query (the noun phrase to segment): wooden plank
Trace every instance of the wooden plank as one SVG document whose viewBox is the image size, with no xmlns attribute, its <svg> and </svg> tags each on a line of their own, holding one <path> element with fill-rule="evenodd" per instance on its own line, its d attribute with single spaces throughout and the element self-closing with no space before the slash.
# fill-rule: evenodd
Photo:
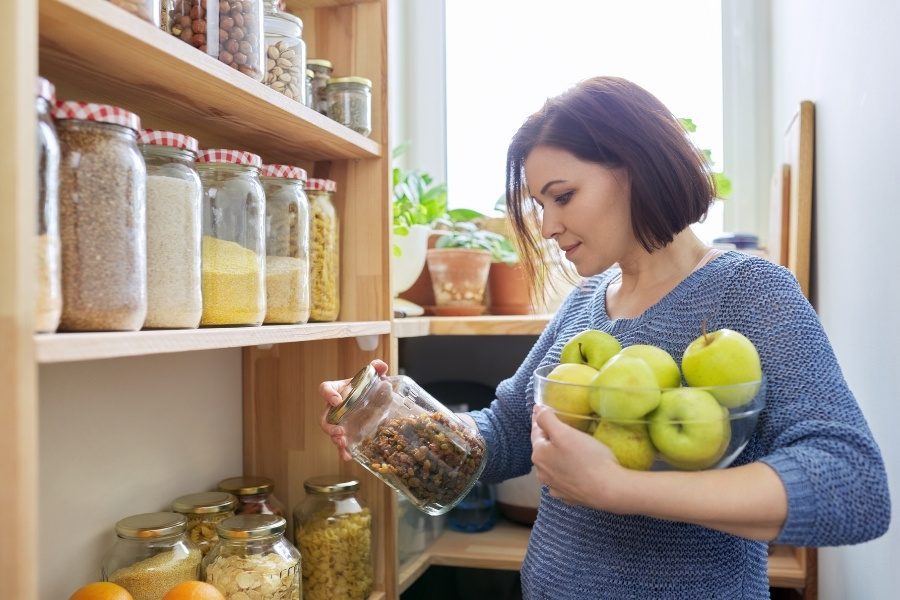
<svg viewBox="0 0 900 600">
<path fill-rule="evenodd" d="M 352 5 L 371 2 L 376 2 L 380 0 L 287 0 L 286 4 L 289 11 L 301 10 L 311 8 L 331 8 L 341 6 Z"/>
<path fill-rule="evenodd" d="M 789 231 L 788 248 L 788 266 L 797 278 L 804 295 L 810 299 L 811 283 L 810 279 L 812 244 L 812 228 L 814 169 L 814 103 L 810 101 L 802 101 L 798 112 L 794 116 L 785 133 L 785 149 L 786 161 L 790 169 Z"/>
<path fill-rule="evenodd" d="M 422 337 L 429 335 L 431 330 L 431 319 L 427 317 L 411 317 L 392 320 L 392 327 L 393 335 L 397 338 Z"/>
<path fill-rule="evenodd" d="M 524 559 L 532 528 L 500 520 L 492 530 L 480 533 L 462 533 L 446 529 L 428 550 L 431 557 L 431 564 L 436 565 L 504 570 L 519 570 Z"/>
<path fill-rule="evenodd" d="M 520 316 L 492 316 L 470 317 L 431 317 L 430 335 L 537 335 L 543 332 L 553 315 L 522 315 Z"/>
<path fill-rule="evenodd" d="M 425 552 L 409 560 L 401 566 L 399 573 L 398 593 L 403 593 L 426 571 L 431 564 L 431 556 L 427 549 Z"/>
<path fill-rule="evenodd" d="M 806 583 L 806 556 L 805 549 L 786 545 L 773 545 L 770 549 L 768 560 L 768 567 L 769 585 L 773 587 L 796 588 L 803 588 Z"/>
</svg>

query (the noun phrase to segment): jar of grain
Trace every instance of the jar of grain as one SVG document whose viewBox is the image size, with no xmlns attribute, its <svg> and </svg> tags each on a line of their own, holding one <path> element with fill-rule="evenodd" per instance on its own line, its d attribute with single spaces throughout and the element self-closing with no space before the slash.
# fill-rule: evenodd
<svg viewBox="0 0 900 600">
<path fill-rule="evenodd" d="M 185 534 L 187 519 L 182 515 L 170 512 L 160 512 L 134 515 L 121 520 L 115 526 L 117 541 L 102 561 L 101 580 L 118 584 L 130 592 L 134 600 L 159 600 L 176 584 L 186 581 L 195 581 L 199 579 L 201 551 L 189 542 Z"/>
<path fill-rule="evenodd" d="M 237 498 L 228 492 L 204 492 L 182 496 L 173 501 L 173 511 L 184 515 L 187 520 L 187 536 L 194 545 L 198 547 L 204 557 L 218 540 L 216 525 L 222 521 L 235 515 L 234 511 L 237 504 Z"/>
<path fill-rule="evenodd" d="M 60 183 L 59 187 L 63 309 L 60 329 L 72 331 L 132 331 L 141 329 L 146 313 L 146 225 L 145 221 L 146 179 L 145 164 L 137 143 L 140 120 L 137 115 L 114 106 L 71 101 L 57 101 L 53 113 L 61 146 Z"/>
<path fill-rule="evenodd" d="M 35 313 L 35 331 L 40 332 L 54 332 L 58 326 L 62 310 L 60 259 L 59 203 L 59 175 L 60 147 L 56 131 L 50 113 L 55 100 L 55 87 L 44 78 L 38 78 L 36 96 L 38 164 L 37 233 L 36 247 L 37 259 Z"/>
<path fill-rule="evenodd" d="M 305 73 L 306 69 L 306 45 L 302 37 L 303 23 L 300 18 L 288 13 L 266 11 L 264 24 L 266 51 L 266 75 L 264 81 L 269 87 L 302 104 L 306 103 Z"/>
<path fill-rule="evenodd" d="M 319 179 L 309 179 L 306 188 L 309 196 L 310 208 L 310 320 L 327 322 L 337 320 L 339 313 L 339 227 L 338 216 L 331 198 L 336 191 L 336 184 L 333 180 Z"/>
<path fill-rule="evenodd" d="M 349 600 L 365 600 L 372 590 L 371 537 L 371 513 L 356 496 L 359 486 L 358 480 L 338 476 L 321 476 L 308 479 L 304 482 L 306 497 L 293 511 L 296 545 L 304 558 L 303 573 L 303 599 L 308 600 L 329 600 L 334 597 Z"/>
<path fill-rule="evenodd" d="M 326 96 L 327 114 L 330 118 L 367 137 L 372 131 L 371 89 L 372 85 L 370 80 L 362 77 L 342 77 L 329 80 L 326 90 Z"/>
<path fill-rule="evenodd" d="M 285 165 L 263 165 L 261 177 L 266 197 L 266 310 L 265 324 L 307 323 L 309 317 L 310 292 L 309 285 L 309 208 L 307 195 L 304 189 L 307 178 L 306 171 L 298 167 Z"/>
<path fill-rule="evenodd" d="M 169 30 L 172 34 L 231 67 L 258 81 L 263 80 L 265 66 L 264 53 L 261 48 L 263 41 L 263 19 L 262 0 L 220 0 L 212 2 L 205 0 L 172 0 L 169 15 Z"/>
<path fill-rule="evenodd" d="M 311 58 L 307 60 L 307 68 L 313 72 L 313 80 L 312 84 L 315 101 L 312 107 L 322 114 L 327 114 L 327 108 L 326 87 L 333 73 L 333 66 L 329 60 Z"/>
<path fill-rule="evenodd" d="M 301 600 L 301 553 L 285 538 L 286 520 L 281 516 L 256 514 L 252 515 L 239 515 L 222 521 L 217 527 L 219 541 L 202 561 L 202 579 L 213 585 L 229 600 L 249 598 L 288 600 Z"/>
<path fill-rule="evenodd" d="M 201 261 L 203 310 L 201 325 L 261 325 L 265 314 L 265 195 L 259 179 L 260 157 L 247 151 L 221 150 L 202 150 L 198 157 L 197 169 L 203 186 Z"/>
<path fill-rule="evenodd" d="M 236 514 L 269 514 L 281 516 L 285 516 L 284 506 L 278 498 L 274 496 L 274 483 L 270 478 L 255 476 L 244 476 L 230 478 L 220 481 L 218 485 L 219 490 L 230 493 L 237 498 Z"/>
<path fill-rule="evenodd" d="M 161 0 L 110 0 L 111 3 L 142 19 L 151 23 L 156 27 L 160 27 L 161 7 Z"/>
<path fill-rule="evenodd" d="M 202 186 L 195 165 L 198 143 L 195 138 L 180 133 L 143 129 L 140 135 L 141 148 L 147 168 L 147 312 L 144 328 L 193 328 L 198 327 L 202 311 L 200 247 Z"/>
<path fill-rule="evenodd" d="M 343 426 L 346 433 L 348 450 L 356 461 L 390 486 L 408 497 L 413 504 L 427 514 L 439 515 L 448 511 L 465 497 L 479 477 L 485 465 L 486 444 L 477 429 L 463 421 L 407 376 L 378 376 L 372 365 L 366 365 L 342 390 L 343 403 L 329 410 L 326 418 L 329 423 Z"/>
</svg>

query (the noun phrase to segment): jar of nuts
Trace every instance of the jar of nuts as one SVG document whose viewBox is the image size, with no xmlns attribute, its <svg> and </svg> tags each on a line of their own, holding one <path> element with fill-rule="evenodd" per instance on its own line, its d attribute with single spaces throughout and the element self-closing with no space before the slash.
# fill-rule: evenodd
<svg viewBox="0 0 900 600">
<path fill-rule="evenodd" d="M 337 320 L 339 313 L 339 266 L 340 262 L 339 247 L 339 226 L 337 213 L 331 198 L 336 191 L 336 184 L 333 180 L 319 179 L 310 179 L 306 186 L 310 203 L 310 320 L 315 321 L 328 322 Z"/>
<path fill-rule="evenodd" d="M 111 3 L 142 19 L 151 23 L 156 27 L 160 27 L 161 7 L 161 0 L 110 0 Z"/>
<path fill-rule="evenodd" d="M 485 465 L 486 444 L 477 429 L 464 422 L 407 376 L 379 377 L 372 365 L 366 365 L 342 391 L 343 403 L 329 410 L 326 421 L 343 427 L 346 433 L 348 450 L 355 460 L 390 486 L 408 497 L 415 506 L 427 514 L 438 515 L 445 513 L 466 496 L 481 474 Z"/>
<path fill-rule="evenodd" d="M 204 557 L 218 540 L 216 525 L 223 520 L 236 515 L 234 511 L 237 504 L 235 496 L 226 492 L 203 492 L 179 497 L 173 503 L 173 511 L 184 515 L 187 520 L 187 535 L 191 542 L 199 548 Z"/>
<path fill-rule="evenodd" d="M 269 87 L 302 104 L 306 103 L 305 73 L 306 69 L 306 44 L 302 38 L 303 24 L 300 18 L 286 12 L 266 12 L 264 24 L 266 51 L 266 73 L 264 81 Z"/>
<path fill-rule="evenodd" d="M 34 303 L 35 331 L 40 332 L 54 332 L 58 326 L 62 310 L 60 259 L 59 200 L 59 177 L 60 145 L 50 113 L 55 100 L 55 87 L 45 78 L 37 78 L 36 98 L 38 162 L 37 226 L 36 235 L 36 262 L 37 296 Z"/>
<path fill-rule="evenodd" d="M 311 58 L 307 60 L 307 68 L 313 72 L 313 84 L 312 82 L 314 101 L 312 107 L 322 114 L 327 114 L 327 108 L 326 87 L 332 76 L 333 71 L 333 67 L 330 61 L 323 59 Z"/>
<path fill-rule="evenodd" d="M 372 127 L 371 90 L 372 84 L 370 80 L 362 77 L 342 77 L 329 80 L 326 90 L 326 98 L 327 114 L 330 118 L 362 135 L 367 136 L 371 133 Z"/>
<path fill-rule="evenodd" d="M 220 481 L 218 485 L 219 490 L 230 493 L 237 498 L 236 514 L 269 514 L 281 516 L 285 516 L 284 505 L 274 495 L 274 482 L 266 477 L 248 476 L 230 478 Z"/>
<path fill-rule="evenodd" d="M 263 19 L 262 0 L 172 0 L 168 21 L 170 33 L 233 68 L 259 81 L 263 79 L 265 66 L 264 53 L 261 47 L 263 40 Z"/>
</svg>

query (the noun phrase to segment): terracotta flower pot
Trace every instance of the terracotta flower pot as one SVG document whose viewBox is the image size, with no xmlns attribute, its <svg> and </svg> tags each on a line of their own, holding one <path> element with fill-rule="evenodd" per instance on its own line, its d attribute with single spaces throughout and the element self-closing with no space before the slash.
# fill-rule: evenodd
<svg viewBox="0 0 900 600">
<path fill-rule="evenodd" d="M 427 264 L 432 281 L 435 298 L 435 314 L 443 316 L 469 316 L 482 314 L 486 308 L 484 301 L 487 282 L 491 261 L 491 253 L 483 250 L 456 248 L 434 248 L 427 251 Z"/>
<path fill-rule="evenodd" d="M 488 283 L 489 289 L 489 313 L 497 315 L 520 315 L 529 314 L 533 311 L 529 291 L 529 286 L 525 271 L 521 263 L 511 264 L 500 262 L 493 262 L 490 268 Z"/>
</svg>

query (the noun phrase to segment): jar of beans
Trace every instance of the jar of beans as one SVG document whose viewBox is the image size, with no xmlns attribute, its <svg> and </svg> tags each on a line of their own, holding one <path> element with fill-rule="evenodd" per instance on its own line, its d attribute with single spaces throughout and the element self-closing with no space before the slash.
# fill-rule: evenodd
<svg viewBox="0 0 900 600">
<path fill-rule="evenodd" d="M 204 492 L 186 495 L 178 498 L 173 502 L 173 511 L 184 515 L 187 520 L 186 533 L 191 542 L 200 549 L 204 557 L 218 540 L 216 525 L 220 522 L 235 515 L 234 511 L 237 504 L 236 497 L 229 493 L 218 491 L 216 492 Z"/>
<path fill-rule="evenodd" d="M 51 116 L 51 108 L 55 102 L 55 87 L 45 78 L 37 78 L 36 101 L 38 153 L 38 173 L 36 261 L 37 295 L 34 303 L 36 332 L 54 332 L 58 326 L 62 310 L 60 255 L 59 209 L 58 200 L 60 148 L 56 131 Z"/>
<path fill-rule="evenodd" d="M 201 321 L 202 326 L 231 325 L 261 325 L 265 315 L 265 194 L 259 179 L 259 171 L 262 164 L 258 155 L 236 150 L 202 150 L 198 157 L 197 168 L 203 188 L 201 260 L 203 309 Z"/>
<path fill-rule="evenodd" d="M 286 12 L 267 12 L 264 21 L 266 52 L 266 73 L 264 81 L 267 86 L 302 104 L 306 104 L 306 87 L 305 83 L 306 61 L 306 45 L 302 37 L 303 23 L 300 18 Z"/>
<path fill-rule="evenodd" d="M 427 514 L 438 515 L 445 513 L 465 497 L 479 477 L 485 465 L 486 444 L 477 429 L 464 422 L 407 376 L 378 376 L 372 365 L 366 365 L 342 391 L 343 403 L 329 410 L 326 421 L 342 426 L 346 432 L 348 450 L 355 460 L 390 486 L 408 497 L 415 506 Z"/>
<path fill-rule="evenodd" d="M 310 320 L 315 321 L 328 322 L 337 320 L 339 313 L 339 266 L 340 262 L 339 247 L 339 226 L 337 213 L 331 198 L 336 191 L 336 182 L 325 179 L 309 179 L 306 188 L 309 196 L 310 208 Z"/>
<path fill-rule="evenodd" d="M 243 476 L 230 478 L 220 481 L 218 485 L 219 490 L 230 493 L 236 497 L 238 503 L 235 509 L 236 514 L 269 514 L 281 516 L 285 516 L 284 506 L 274 494 L 274 482 L 267 477 L 253 476 Z"/>
<path fill-rule="evenodd" d="M 169 16 L 169 30 L 174 35 L 220 61 L 258 81 L 262 81 L 265 71 L 264 51 L 261 46 L 263 42 L 263 17 L 262 0 L 172 0 Z"/>
<path fill-rule="evenodd" d="M 72 101 L 57 101 L 53 112 L 61 149 L 59 189 L 63 309 L 59 328 L 71 331 L 131 331 L 141 329 L 146 313 L 146 225 L 145 221 L 146 167 L 137 143 L 140 120 L 137 115 L 114 106 Z"/>
<path fill-rule="evenodd" d="M 142 19 L 151 23 L 156 27 L 160 27 L 161 9 L 161 0 L 110 0 L 111 3 Z"/>
<path fill-rule="evenodd" d="M 372 84 L 370 80 L 362 77 L 342 77 L 329 80 L 326 90 L 326 99 L 327 115 L 332 119 L 364 136 L 368 136 L 372 130 L 371 88 Z"/>
<path fill-rule="evenodd" d="M 326 87 L 332 76 L 333 70 L 332 64 L 329 60 L 321 59 L 311 58 L 307 60 L 307 68 L 313 72 L 313 82 L 312 82 L 314 101 L 311 107 L 315 109 L 322 114 L 327 114 L 327 108 Z"/>
<path fill-rule="evenodd" d="M 307 195 L 304 189 L 307 178 L 306 171 L 298 167 L 286 165 L 264 165 L 261 174 L 266 200 L 266 316 L 264 322 L 268 324 L 284 324 L 305 323 L 309 320 L 310 304 L 309 271 L 309 207 Z"/>
</svg>

